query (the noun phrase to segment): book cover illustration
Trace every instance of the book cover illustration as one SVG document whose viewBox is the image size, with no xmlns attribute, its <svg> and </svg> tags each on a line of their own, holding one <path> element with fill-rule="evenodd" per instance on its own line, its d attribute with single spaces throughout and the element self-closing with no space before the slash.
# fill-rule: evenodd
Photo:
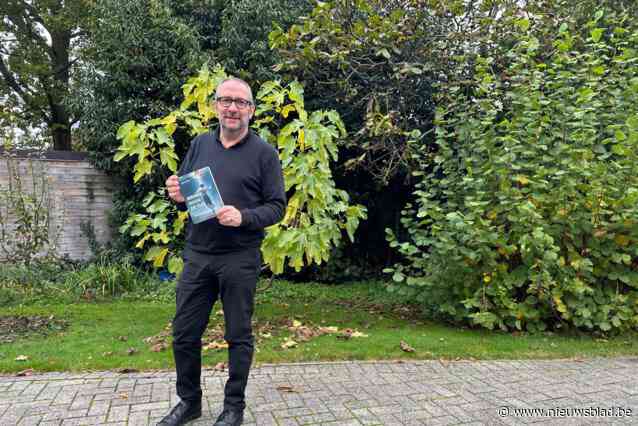
<svg viewBox="0 0 638 426">
<path fill-rule="evenodd" d="M 218 210 L 224 205 L 219 191 L 209 167 L 205 167 L 179 177 L 179 184 L 181 193 L 185 200 L 192 222 L 196 224 L 215 217 Z"/>
</svg>

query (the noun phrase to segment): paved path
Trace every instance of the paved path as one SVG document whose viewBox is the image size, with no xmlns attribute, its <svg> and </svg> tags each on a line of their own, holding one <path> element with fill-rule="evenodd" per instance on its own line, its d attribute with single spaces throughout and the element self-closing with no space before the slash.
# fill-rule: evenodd
<svg viewBox="0 0 638 426">
<path fill-rule="evenodd" d="M 513 425 L 536 423 L 556 425 L 611 424 L 638 424 L 638 357 L 575 361 L 461 361 L 446 363 L 435 361 L 401 362 L 362 362 L 273 365 L 254 368 L 248 389 L 247 425 L 438 425 L 466 424 Z M 24 377 L 0 376 L 0 425 L 152 425 L 175 403 L 174 374 L 169 372 L 124 374 L 110 372 L 82 373 L 56 373 Z M 207 370 L 204 375 L 204 415 L 191 425 L 210 425 L 220 409 L 225 373 Z"/>
</svg>

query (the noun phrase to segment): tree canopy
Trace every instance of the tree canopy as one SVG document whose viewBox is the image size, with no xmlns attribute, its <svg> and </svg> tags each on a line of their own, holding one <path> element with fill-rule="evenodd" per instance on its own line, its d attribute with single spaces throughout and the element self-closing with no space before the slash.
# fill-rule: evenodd
<svg viewBox="0 0 638 426">
<path fill-rule="evenodd" d="M 0 98 L 3 102 L 4 106 L 0 120 L 3 126 L 16 126 L 24 128 L 45 126 L 47 132 L 52 138 L 52 147 L 57 150 L 68 150 L 72 148 L 71 127 L 78 118 L 69 112 L 65 102 L 74 65 L 78 59 L 73 54 L 73 49 L 85 35 L 84 26 L 90 18 L 87 0 L 33 0 L 5 0 L 0 5 L 0 77 Z"/>
</svg>

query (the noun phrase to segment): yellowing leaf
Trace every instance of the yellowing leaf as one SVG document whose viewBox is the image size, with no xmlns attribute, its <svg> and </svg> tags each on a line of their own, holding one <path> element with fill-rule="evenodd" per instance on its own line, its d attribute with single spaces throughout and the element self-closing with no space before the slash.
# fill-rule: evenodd
<svg viewBox="0 0 638 426">
<path fill-rule="evenodd" d="M 623 247 L 628 245 L 629 244 L 631 240 L 627 236 L 623 235 L 617 235 L 614 239 L 614 240 L 618 245 L 623 246 Z"/>
<path fill-rule="evenodd" d="M 529 184 L 529 179 L 525 176 L 521 175 L 517 175 L 515 179 L 515 180 L 523 185 L 525 185 Z"/>
<path fill-rule="evenodd" d="M 169 251 L 169 249 L 164 247 L 154 259 L 154 267 L 158 268 L 163 266 L 165 258 Z"/>
<path fill-rule="evenodd" d="M 297 346 L 298 344 L 298 343 L 292 340 L 286 340 L 281 346 L 282 348 L 287 349 L 293 348 Z"/>
<path fill-rule="evenodd" d="M 284 107 L 283 107 L 281 111 L 281 115 L 285 118 L 287 118 L 290 112 L 294 111 L 295 109 L 295 108 L 294 104 L 289 104 Z"/>
<path fill-rule="evenodd" d="M 298 133 L 298 138 L 300 149 L 302 152 L 305 151 L 305 136 L 304 129 L 300 129 Z"/>
</svg>

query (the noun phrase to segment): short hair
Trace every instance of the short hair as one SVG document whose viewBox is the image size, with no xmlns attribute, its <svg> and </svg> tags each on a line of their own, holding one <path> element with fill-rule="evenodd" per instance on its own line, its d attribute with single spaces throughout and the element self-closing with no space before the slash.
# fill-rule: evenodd
<svg viewBox="0 0 638 426">
<path fill-rule="evenodd" d="M 244 86 L 248 90 L 250 99 L 249 99 L 253 104 L 254 102 L 252 91 L 250 85 L 245 81 L 239 78 L 234 77 L 230 77 L 225 79 L 217 86 L 215 94 L 215 98 L 218 98 L 220 89 L 225 83 L 233 81 L 239 83 Z"/>
</svg>

